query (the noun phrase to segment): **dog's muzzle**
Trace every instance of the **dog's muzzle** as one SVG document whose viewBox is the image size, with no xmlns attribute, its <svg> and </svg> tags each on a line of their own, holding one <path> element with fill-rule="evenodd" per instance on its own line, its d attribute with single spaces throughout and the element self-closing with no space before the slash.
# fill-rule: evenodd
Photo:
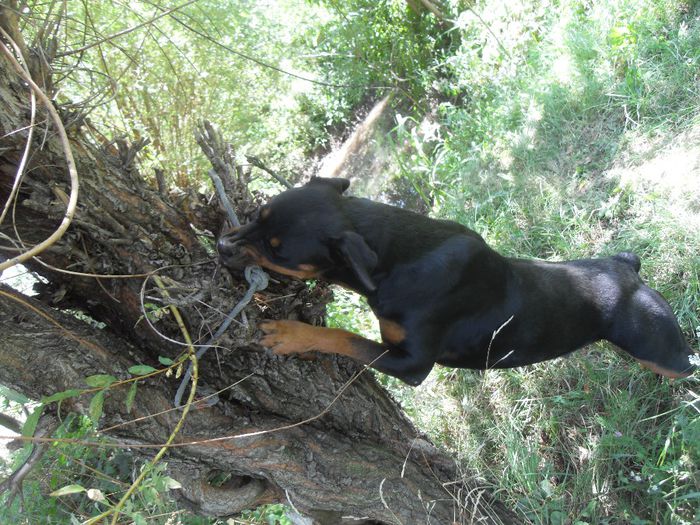
<svg viewBox="0 0 700 525">
<path fill-rule="evenodd" d="M 231 269 L 240 270 L 252 263 L 252 259 L 249 253 L 245 248 L 248 244 L 244 238 L 239 233 L 240 230 L 235 232 L 223 235 L 217 242 L 217 250 L 223 265 Z"/>
</svg>

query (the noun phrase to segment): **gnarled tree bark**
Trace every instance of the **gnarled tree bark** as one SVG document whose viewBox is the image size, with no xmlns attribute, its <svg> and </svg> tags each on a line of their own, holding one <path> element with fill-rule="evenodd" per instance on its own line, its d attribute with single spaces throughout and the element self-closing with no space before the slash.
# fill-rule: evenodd
<svg viewBox="0 0 700 525">
<path fill-rule="evenodd" d="M 517 523 L 510 513 L 479 489 L 470 474 L 461 473 L 450 457 L 427 441 L 404 416 L 400 408 L 367 371 L 346 385 L 362 369 L 344 358 L 324 357 L 317 360 L 285 359 L 270 354 L 256 344 L 258 319 L 284 317 L 319 323 L 329 292 L 322 285 L 310 290 L 302 283 L 277 280 L 247 308 L 247 323 L 235 324 L 200 363 L 200 383 L 213 391 L 241 382 L 212 399 L 216 401 L 192 411 L 166 459 L 173 476 L 184 485 L 178 495 L 199 513 L 224 517 L 269 501 L 289 502 L 317 523 Z M 158 356 L 175 357 L 184 347 L 164 339 L 143 320 L 140 296 L 143 278 L 98 278 L 64 273 L 54 268 L 104 275 L 146 273 L 162 267 L 172 295 L 177 295 L 189 331 L 198 342 L 208 338 L 246 288 L 242 279 L 215 272 L 216 261 L 202 232 L 218 232 L 224 215 L 195 196 L 179 204 L 148 184 L 135 167 L 128 148 L 100 147 L 88 135 L 87 122 L 68 129 L 82 185 L 76 218 L 63 239 L 27 266 L 49 282 L 38 286 L 39 295 L 30 299 L 4 287 L 0 289 L 0 381 L 33 399 L 83 385 L 85 376 L 107 373 L 121 379 L 129 377 L 128 367 L 138 363 L 158 365 Z M 26 174 L 17 199 L 13 222 L 7 219 L 0 227 L 4 236 L 0 254 L 10 258 L 17 252 L 5 239 L 30 245 L 44 239 L 60 221 L 69 187 L 61 147 L 47 119 L 38 118 Z M 30 94 L 4 59 L 0 61 L 0 204 L 6 203 L 27 138 Z M 171 408 L 177 379 L 160 377 L 142 381 L 131 414 L 125 410 L 126 387 L 110 389 L 101 423 L 103 429 Z M 151 450 L 137 447 L 164 443 L 180 415 L 177 410 L 105 431 L 107 436 L 145 455 Z M 182 339 L 174 321 L 166 315 L 155 326 L 171 339 Z M 84 413 L 88 410 L 89 395 L 71 399 L 69 408 Z M 82 311 L 106 326 L 101 329 L 78 319 L 66 310 Z M 186 443 L 256 431 L 271 432 L 200 444 Z M 207 481 L 215 471 L 232 475 L 224 486 L 215 486 Z M 242 216 L 250 211 L 243 203 Z M 147 287 L 147 296 L 158 292 Z"/>
</svg>

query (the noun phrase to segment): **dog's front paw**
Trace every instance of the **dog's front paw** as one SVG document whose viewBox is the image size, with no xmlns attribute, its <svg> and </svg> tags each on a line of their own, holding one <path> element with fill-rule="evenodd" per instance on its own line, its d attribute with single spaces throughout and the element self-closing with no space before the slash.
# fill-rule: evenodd
<svg viewBox="0 0 700 525">
<path fill-rule="evenodd" d="M 314 350 L 314 343 L 313 338 L 314 328 L 310 325 L 296 321 L 267 321 L 259 325 L 265 335 L 260 341 L 261 345 L 270 349 L 277 355 L 284 355 L 304 353 Z"/>
</svg>

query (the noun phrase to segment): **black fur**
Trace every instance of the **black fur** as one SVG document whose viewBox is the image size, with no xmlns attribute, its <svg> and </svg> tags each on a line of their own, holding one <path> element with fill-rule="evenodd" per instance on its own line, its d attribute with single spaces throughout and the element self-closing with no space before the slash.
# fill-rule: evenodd
<svg viewBox="0 0 700 525">
<path fill-rule="evenodd" d="M 412 384 L 421 383 L 435 363 L 456 367 L 479 369 L 522 366 L 562 356 L 603 338 L 664 374 L 676 377 L 687 376 L 695 369 L 689 362 L 691 351 L 666 300 L 657 292 L 646 286 L 639 277 L 640 260 L 636 255 L 624 252 L 610 257 L 562 262 L 547 262 L 504 257 L 488 246 L 479 234 L 457 223 L 427 218 L 409 211 L 363 199 L 341 195 L 348 183 L 342 179 L 313 179 L 308 185 L 283 192 L 266 205 L 266 216 L 219 240 L 221 258 L 232 267 L 240 243 L 252 247 L 270 261 L 293 270 L 302 265 L 313 265 L 321 277 L 343 285 L 365 295 L 374 313 L 381 319 L 392 321 L 404 329 L 405 337 L 398 343 L 385 341 L 382 347 L 391 351 L 372 366 Z M 275 236 L 282 243 L 273 248 L 268 241 Z"/>
</svg>

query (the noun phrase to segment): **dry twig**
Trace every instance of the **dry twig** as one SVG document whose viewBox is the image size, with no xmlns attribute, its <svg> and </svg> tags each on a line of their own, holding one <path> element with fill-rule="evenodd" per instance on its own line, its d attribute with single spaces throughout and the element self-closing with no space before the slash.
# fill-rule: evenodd
<svg viewBox="0 0 700 525">
<path fill-rule="evenodd" d="M 18 73 L 47 108 L 57 128 L 61 143 L 64 150 L 71 183 L 71 190 L 65 214 L 58 228 L 46 239 L 25 252 L 17 256 L 0 263 L 0 272 L 8 268 L 25 261 L 37 255 L 59 240 L 72 222 L 77 206 L 79 183 L 78 175 L 70 144 L 61 119 L 51 101 L 32 79 L 28 72 L 18 61 L 10 49 L 6 46 L 4 42 L 0 42 L 0 50 L 10 62 Z M 6 31 L 0 27 L 0 34 L 9 42 L 14 42 Z"/>
</svg>

